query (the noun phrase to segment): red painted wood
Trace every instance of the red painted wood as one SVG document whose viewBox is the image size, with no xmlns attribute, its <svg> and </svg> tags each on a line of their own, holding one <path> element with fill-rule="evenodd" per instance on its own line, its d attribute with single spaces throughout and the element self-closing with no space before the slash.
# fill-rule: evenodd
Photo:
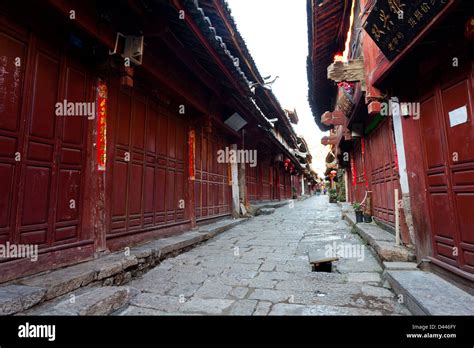
<svg viewBox="0 0 474 348">
<path fill-rule="evenodd" d="M 250 202 L 254 202 L 260 199 L 260 197 L 258 193 L 258 174 L 257 167 L 253 167 L 252 169 L 248 163 L 246 166 L 246 179 L 247 193 L 248 199 Z"/>
<path fill-rule="evenodd" d="M 367 137 L 366 142 L 367 144 L 366 149 L 367 173 L 372 193 L 372 204 L 374 217 L 392 226 L 396 225 L 394 215 L 395 211 L 394 194 L 394 190 L 399 188 L 397 165 L 394 152 L 391 119 L 387 119 L 381 124 Z M 401 200 L 401 192 L 399 196 Z"/>
<path fill-rule="evenodd" d="M 119 238 L 132 241 L 141 238 L 133 236 L 159 228 L 189 222 L 189 216 L 185 216 L 187 198 L 184 189 L 187 178 L 185 174 L 185 162 L 187 139 L 184 120 L 154 104 L 151 98 L 135 89 L 131 91 L 118 91 L 118 97 L 109 103 L 116 103 L 115 114 L 108 115 L 113 121 L 109 132 L 114 134 L 109 137 L 110 158 L 111 164 L 108 172 L 109 206 L 110 211 L 108 235 L 109 245 L 118 244 L 111 239 Z M 118 81 L 114 79 L 111 83 L 118 90 Z"/>
<path fill-rule="evenodd" d="M 426 200 L 429 206 L 433 251 L 434 257 L 443 263 L 454 266 L 465 272 L 474 273 L 474 219 L 472 212 L 474 201 L 474 140 L 473 95 L 474 91 L 472 70 L 462 75 L 445 83 L 436 85 L 434 89 L 421 100 L 421 120 L 420 128 L 423 147 L 426 187 Z M 454 127 L 450 127 L 449 112 L 462 106 L 466 106 L 468 114 L 467 122 Z"/>
<path fill-rule="evenodd" d="M 217 150 L 225 150 L 226 146 L 230 148 L 230 143 L 222 136 L 218 134 L 204 132 L 201 128 L 196 131 L 196 177 L 194 186 L 195 190 L 194 195 L 195 199 L 194 203 L 196 216 L 197 221 L 231 214 L 232 196 L 231 185 L 229 185 L 228 170 L 228 163 L 217 163 Z"/>
<path fill-rule="evenodd" d="M 64 253 L 54 253 L 59 249 L 73 248 L 79 244 L 85 246 L 93 243 L 90 228 L 83 229 L 84 195 L 88 184 L 84 177 L 88 152 L 86 147 L 90 121 L 84 116 L 55 116 L 55 104 L 65 99 L 69 102 L 93 102 L 92 88 L 93 78 L 89 69 L 59 50 L 60 44 L 53 39 L 45 41 L 34 34 L 19 30 L 2 16 L 0 30 L 0 64 L 2 73 L 0 103 L 0 243 L 38 244 L 41 254 L 40 261 L 27 267 L 19 266 L 16 276 L 44 269 L 46 260 L 56 266 L 68 261 Z M 15 67 L 15 60 L 18 56 L 21 60 L 21 67 Z M 12 276 L 5 273 L 0 279 Z M 16 154 L 22 157 L 15 161 Z M 13 261 L 19 265 L 24 261 Z"/>
</svg>

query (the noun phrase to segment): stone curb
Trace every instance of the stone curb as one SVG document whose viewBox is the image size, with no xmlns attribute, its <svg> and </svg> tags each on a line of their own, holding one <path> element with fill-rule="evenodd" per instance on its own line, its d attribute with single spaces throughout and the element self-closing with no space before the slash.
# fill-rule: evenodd
<svg viewBox="0 0 474 348">
<path fill-rule="evenodd" d="M 467 293 L 433 273 L 419 270 L 386 270 L 383 275 L 385 279 L 389 282 L 395 292 L 399 296 L 403 296 L 403 302 L 414 315 L 474 315 L 474 296 Z"/>
<path fill-rule="evenodd" d="M 110 254 L 100 258 L 49 272 L 13 281 L 0 287 L 0 315 L 10 315 L 24 311 L 43 302 L 48 301 L 86 286 L 91 286 L 95 284 L 106 286 L 115 285 L 121 285 L 128 282 L 133 278 L 141 275 L 167 257 L 194 246 L 234 227 L 248 220 L 242 217 L 242 219 L 224 220 L 200 227 L 196 230 L 167 238 L 154 240 L 145 244 L 130 248 L 127 253 L 123 251 Z"/>
<path fill-rule="evenodd" d="M 375 250 L 381 261 L 391 261 L 408 262 L 416 260 L 414 252 L 402 246 L 395 246 L 395 238 L 393 235 L 374 224 L 364 223 L 356 223 L 355 214 L 351 211 L 342 212 L 343 219 L 347 221 L 352 227 L 355 232 L 368 244 Z"/>
<path fill-rule="evenodd" d="M 254 216 L 265 215 L 270 215 L 274 213 L 276 209 L 283 207 L 289 204 L 291 200 L 284 200 L 286 201 L 270 202 L 255 204 L 251 205 L 249 209 L 249 214 Z"/>
</svg>

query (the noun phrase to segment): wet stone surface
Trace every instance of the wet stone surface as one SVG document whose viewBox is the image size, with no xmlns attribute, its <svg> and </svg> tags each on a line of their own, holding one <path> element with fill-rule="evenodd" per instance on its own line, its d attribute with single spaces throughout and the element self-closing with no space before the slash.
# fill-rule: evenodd
<svg viewBox="0 0 474 348">
<path fill-rule="evenodd" d="M 338 204 L 329 204 L 327 196 L 313 197 L 306 200 L 295 202 L 293 208 L 286 206 L 276 209 L 272 215 L 261 215 L 218 236 L 187 252 L 166 260 L 149 272 L 128 284 L 141 292 L 118 315 L 266 315 L 410 315 L 409 311 L 397 301 L 395 294 L 383 286 L 380 275 L 382 270 L 372 253 L 358 236 L 351 233 L 349 225 L 341 219 L 341 212 Z M 312 272 L 307 253 L 318 249 L 340 258 L 333 263 L 333 273 Z"/>
</svg>

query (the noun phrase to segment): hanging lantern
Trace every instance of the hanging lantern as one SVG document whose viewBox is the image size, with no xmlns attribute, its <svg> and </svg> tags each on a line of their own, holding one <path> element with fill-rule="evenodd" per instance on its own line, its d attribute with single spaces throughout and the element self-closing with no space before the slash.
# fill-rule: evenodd
<svg viewBox="0 0 474 348">
<path fill-rule="evenodd" d="M 290 160 L 289 159 L 285 159 L 284 162 L 284 167 L 286 171 L 287 171 L 290 164 Z"/>
</svg>

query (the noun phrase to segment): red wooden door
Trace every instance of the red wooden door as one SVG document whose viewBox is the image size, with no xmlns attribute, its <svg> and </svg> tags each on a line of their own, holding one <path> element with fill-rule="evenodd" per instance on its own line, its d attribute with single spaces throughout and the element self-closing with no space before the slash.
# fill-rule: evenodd
<svg viewBox="0 0 474 348">
<path fill-rule="evenodd" d="M 275 162 L 272 168 L 272 189 L 273 193 L 272 197 L 275 201 L 280 199 L 280 179 L 281 181 L 280 174 L 280 166 L 278 162 Z"/>
<path fill-rule="evenodd" d="M 374 217 L 383 222 L 391 226 L 395 226 L 395 215 L 394 190 L 399 188 L 399 184 L 395 149 L 391 119 L 385 119 L 370 135 L 367 139 L 365 151 L 366 168 L 372 194 L 372 204 Z"/>
<path fill-rule="evenodd" d="M 257 173 L 257 167 L 252 167 L 248 164 L 246 164 L 246 180 L 247 192 L 248 200 L 252 202 L 253 202 L 259 199 L 258 197 L 257 190 L 258 192 L 257 185 L 258 176 Z"/>
<path fill-rule="evenodd" d="M 260 166 L 260 173 L 259 177 L 260 179 L 259 183 L 261 186 L 261 195 L 260 199 L 263 200 L 271 200 L 272 196 L 271 195 L 271 172 L 272 168 L 268 162 L 263 162 Z"/>
<path fill-rule="evenodd" d="M 84 116 L 55 116 L 55 104 L 65 99 L 69 102 L 93 102 L 92 79 L 88 70 L 76 64 L 50 44 L 39 39 L 30 40 L 14 37 L 3 27 L 0 33 L 0 90 L 0 243 L 37 244 L 45 252 L 56 248 L 73 245 L 90 237 L 87 233 L 83 233 L 82 226 L 83 199 L 85 180 L 86 142 L 89 121 Z M 18 57 L 21 61 L 21 67 L 16 67 L 14 61 Z"/>
<path fill-rule="evenodd" d="M 212 133 L 211 134 L 198 130 L 196 133 L 195 167 L 196 171 L 195 180 L 195 209 L 197 221 L 231 214 L 232 195 L 229 177 L 229 163 L 217 163 L 217 154 L 219 150 L 225 150 L 225 146 L 230 148 L 230 145 L 223 136 Z"/>
<path fill-rule="evenodd" d="M 169 115 L 166 110 L 155 104 L 151 98 L 137 91 L 128 92 L 119 89 L 117 80 L 111 83 L 110 94 L 111 111 L 109 116 L 110 124 L 111 159 L 108 172 L 108 188 L 110 196 L 108 203 L 109 226 L 108 235 L 109 244 L 113 249 L 116 237 L 136 239 L 141 239 L 138 234 L 164 227 L 188 222 L 185 216 L 185 173 L 186 131 L 184 121 L 178 117 Z"/>
<path fill-rule="evenodd" d="M 474 202 L 474 121 L 472 112 L 473 108 L 473 81 L 472 72 L 458 79 L 437 87 L 422 100 L 421 107 L 421 135 L 424 151 L 426 181 L 427 185 L 427 198 L 430 214 L 432 241 L 434 257 L 445 264 L 457 267 L 468 273 L 474 273 L 474 216 L 473 212 Z"/>
<path fill-rule="evenodd" d="M 355 173 L 352 174 L 355 175 L 355 187 L 353 187 L 353 191 L 354 195 L 352 198 L 352 202 L 360 202 L 364 199 L 367 188 L 366 183 L 366 178 L 364 174 L 364 170 L 365 160 L 362 156 L 362 152 L 361 141 L 358 141 L 354 150 L 353 157 L 354 155 L 354 165 Z"/>
</svg>

